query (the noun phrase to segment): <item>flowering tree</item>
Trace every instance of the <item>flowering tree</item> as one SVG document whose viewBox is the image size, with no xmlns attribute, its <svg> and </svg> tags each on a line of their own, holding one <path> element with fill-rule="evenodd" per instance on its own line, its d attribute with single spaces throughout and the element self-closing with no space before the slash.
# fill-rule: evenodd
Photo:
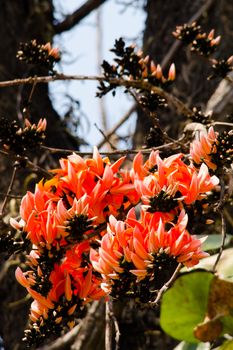
<svg viewBox="0 0 233 350">
<path fill-rule="evenodd" d="M 165 75 L 160 65 L 132 45 L 128 47 L 121 37 L 113 46 L 114 64 L 103 61 L 103 77 L 66 76 L 55 71 L 54 66 L 60 59 L 60 51 L 49 44 L 38 44 L 36 40 L 21 45 L 17 55 L 20 60 L 30 64 L 46 67 L 50 74 L 0 82 L 0 86 L 31 84 L 30 100 L 37 85 L 56 80 L 83 79 L 99 81 L 97 96 L 101 97 L 123 86 L 153 122 L 153 128 L 147 136 L 143 149 L 118 150 L 100 153 L 95 146 L 92 155 L 43 146 L 46 135 L 46 119 L 40 119 L 36 125 L 29 121 L 30 105 L 25 110 L 24 126 L 3 120 L 0 137 L 2 154 L 14 159 L 12 176 L 0 213 L 4 217 L 17 173 L 23 168 L 28 167 L 43 174 L 35 189 L 27 192 L 20 201 L 19 218 L 7 218 L 11 226 L 7 234 L 1 237 L 1 244 L 9 257 L 21 253 L 15 273 L 17 281 L 25 288 L 31 301 L 28 327 L 23 340 L 30 349 L 46 344 L 47 350 L 54 338 L 67 332 L 73 336 L 72 329 L 77 329 L 86 315 L 90 317 L 91 303 L 102 300 L 106 305 L 106 349 L 120 348 L 122 340 L 122 330 L 114 313 L 114 302 L 133 300 L 137 307 L 156 308 L 161 305 L 160 327 L 169 335 L 183 342 L 175 349 L 185 349 L 191 344 L 201 344 L 206 350 L 219 345 L 221 350 L 232 347 L 232 290 L 231 273 L 219 269 L 221 258 L 229 241 L 226 229 L 226 216 L 230 217 L 232 170 L 233 144 L 232 122 L 213 120 L 211 113 L 205 113 L 195 106 L 191 109 L 168 90 L 177 77 L 173 63 Z M 210 79 L 220 76 L 231 83 L 232 56 L 218 60 L 212 57 L 220 42 L 220 36 L 215 36 L 214 30 L 206 33 L 194 22 L 177 27 L 173 34 L 175 38 L 190 46 L 191 51 L 201 55 L 212 68 Z M 188 121 L 184 135 L 174 140 L 161 127 L 158 110 L 168 106 L 186 116 Z M 68 154 L 62 157 L 56 169 L 41 169 L 33 161 L 33 151 Z M 64 335 L 55 346 L 62 348 Z M 226 129 L 216 131 L 218 125 Z M 111 144 L 109 137 L 105 135 L 106 140 Z"/>
</svg>

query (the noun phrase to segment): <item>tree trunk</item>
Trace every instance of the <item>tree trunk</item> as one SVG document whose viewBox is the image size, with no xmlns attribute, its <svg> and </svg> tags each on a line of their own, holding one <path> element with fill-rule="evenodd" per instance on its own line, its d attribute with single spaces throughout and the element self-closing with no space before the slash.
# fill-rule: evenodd
<svg viewBox="0 0 233 350">
<path fill-rule="evenodd" d="M 9 1 L 5 0 L 0 0 L 0 79 L 1 81 L 25 77 L 40 73 L 47 74 L 47 70 L 41 71 L 36 71 L 31 67 L 23 63 L 16 59 L 16 53 L 19 48 L 20 42 L 27 42 L 35 38 L 40 43 L 52 42 L 53 37 L 53 9 L 52 0 L 13 0 Z M 9 308 L 9 303 L 16 301 L 25 296 L 25 291 L 15 280 L 14 274 L 15 266 L 12 265 L 1 281 L 0 296 L 0 322 L 1 326 L 0 335 L 3 337 L 5 349 L 13 350 L 23 337 L 23 331 L 26 325 L 29 303 L 28 301 L 12 308 Z M 46 144 L 55 147 L 78 149 L 78 142 L 64 130 L 59 116 L 53 108 L 48 93 L 48 85 L 44 84 L 36 86 L 32 101 L 30 120 L 37 123 L 40 118 L 46 117 L 48 122 Z M 18 86 L 1 89 L 0 94 L 0 117 L 4 117 L 10 120 L 16 119 L 20 124 L 22 121 L 22 109 L 29 96 L 31 89 L 30 85 L 26 87 Z M 11 160 L 1 157 L 0 163 L 1 173 L 1 182 L 0 187 L 1 192 L 6 192 L 12 170 L 12 164 Z M 24 184 L 24 179 L 21 172 L 14 186 L 14 192 L 19 192 L 23 190 Z M 1 257 L 1 263 L 0 272 L 2 272 L 5 265 L 4 257 Z"/>
</svg>

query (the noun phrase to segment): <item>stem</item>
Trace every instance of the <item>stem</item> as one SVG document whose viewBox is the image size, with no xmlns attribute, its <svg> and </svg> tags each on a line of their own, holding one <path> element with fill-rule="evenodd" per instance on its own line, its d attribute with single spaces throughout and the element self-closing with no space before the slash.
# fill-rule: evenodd
<svg viewBox="0 0 233 350">
<path fill-rule="evenodd" d="M 17 166 L 14 166 L 11 178 L 10 183 L 8 187 L 8 189 L 0 210 L 0 219 L 2 219 L 4 212 L 7 202 L 12 190 L 14 182 L 16 175 L 17 170 Z"/>
<path fill-rule="evenodd" d="M 111 309 L 112 303 L 111 299 L 108 299 L 110 300 L 106 302 L 106 309 L 105 318 L 106 322 L 105 331 L 105 350 L 112 350 L 113 348 L 112 340 L 113 338 L 113 323 L 111 315 L 112 311 Z"/>
<path fill-rule="evenodd" d="M 226 224 L 225 220 L 224 213 L 225 212 L 221 211 L 221 228 L 222 226 L 221 233 L 222 238 L 221 243 L 221 245 L 219 249 L 219 250 L 215 263 L 213 267 L 213 271 L 216 272 L 216 269 L 219 261 L 223 252 L 224 247 L 226 238 Z"/>
<path fill-rule="evenodd" d="M 179 264 L 171 277 L 163 286 L 158 292 L 156 299 L 153 301 L 149 303 L 154 306 L 157 305 L 161 298 L 163 294 L 173 283 L 177 277 L 182 266 L 182 265 L 180 262 Z"/>
</svg>

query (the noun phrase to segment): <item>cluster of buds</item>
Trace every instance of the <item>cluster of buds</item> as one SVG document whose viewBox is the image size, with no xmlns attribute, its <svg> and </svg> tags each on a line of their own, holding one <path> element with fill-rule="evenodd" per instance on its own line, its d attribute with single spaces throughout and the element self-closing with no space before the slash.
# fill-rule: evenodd
<svg viewBox="0 0 233 350">
<path fill-rule="evenodd" d="M 182 26 L 178 26 L 177 25 L 176 30 L 173 34 L 176 38 L 182 41 L 187 45 L 191 45 L 191 51 L 197 52 L 201 55 L 208 57 L 215 51 L 220 42 L 221 36 L 214 37 L 214 29 L 211 30 L 208 34 L 204 32 L 202 32 L 201 27 L 194 22 L 191 25 L 185 24 Z"/>
<path fill-rule="evenodd" d="M 150 59 L 150 57 L 148 54 L 144 59 L 142 51 L 139 51 L 135 54 L 139 57 L 140 57 L 139 64 L 141 68 L 141 77 L 136 77 L 136 79 L 142 78 L 149 81 L 151 83 L 155 85 L 164 85 L 175 80 L 176 72 L 174 63 L 172 63 L 169 69 L 167 78 L 164 77 L 162 69 L 160 64 L 156 65 L 154 61 Z M 135 77 L 131 76 L 130 75 L 129 79 L 133 79 Z"/>
<path fill-rule="evenodd" d="M 97 96 L 101 97 L 111 91 L 114 95 L 117 85 L 108 81 L 112 78 L 119 79 L 146 81 L 155 86 L 165 87 L 175 80 L 176 72 L 174 63 L 172 63 L 168 71 L 167 77 L 164 76 L 161 66 L 157 64 L 148 56 L 144 57 L 142 50 L 136 52 L 135 45 L 127 46 L 121 37 L 118 41 L 117 39 L 114 47 L 111 51 L 116 55 L 115 64 L 111 65 L 105 60 L 102 65 L 106 82 L 101 81 L 98 89 Z M 143 83 L 142 87 L 137 89 L 141 97 L 140 97 L 139 101 L 143 106 L 153 112 L 158 107 L 164 106 L 167 103 L 161 97 L 151 92 L 151 93 L 143 89 Z"/>
<path fill-rule="evenodd" d="M 60 61 L 60 53 L 58 48 L 52 48 L 51 44 L 49 42 L 43 45 L 44 44 L 38 44 L 36 40 L 34 40 L 36 39 L 32 40 L 28 43 L 22 43 L 21 42 L 19 51 L 17 53 L 17 57 L 20 61 L 24 61 L 29 64 L 32 64 L 41 66 L 46 68 L 51 71 L 53 71 L 53 67 L 55 63 Z"/>
<path fill-rule="evenodd" d="M 213 74 L 207 79 L 212 79 L 216 77 L 218 77 L 225 78 L 229 72 L 230 73 L 233 69 L 233 56 L 231 56 L 227 59 L 219 59 L 221 60 L 213 59 L 211 60 L 212 64 Z"/>
<path fill-rule="evenodd" d="M 188 117 L 195 123 L 199 123 L 204 125 L 208 125 L 212 123 L 213 122 L 212 117 L 212 112 L 206 113 L 206 114 L 202 112 L 201 108 L 195 107 L 193 107 L 192 111 L 193 113 Z"/>
<path fill-rule="evenodd" d="M 27 119 L 25 119 L 25 124 L 23 128 L 19 126 L 16 121 L 11 122 L 3 117 L 1 120 L 0 143 L 5 150 L 13 152 L 18 155 L 24 155 L 26 151 L 28 151 L 39 146 L 43 142 L 45 138 L 45 133 L 47 122 L 45 118 L 39 120 L 38 124 L 33 124 Z"/>
</svg>

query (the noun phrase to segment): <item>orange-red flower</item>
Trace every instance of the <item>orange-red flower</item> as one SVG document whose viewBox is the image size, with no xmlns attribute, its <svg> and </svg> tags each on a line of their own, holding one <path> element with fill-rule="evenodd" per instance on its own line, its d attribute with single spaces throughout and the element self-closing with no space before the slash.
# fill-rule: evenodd
<svg viewBox="0 0 233 350">
<path fill-rule="evenodd" d="M 142 164 L 142 157 L 137 155 L 134 163 L 134 167 L 131 175 L 134 179 L 135 187 L 144 205 L 144 209 L 150 212 L 155 213 L 155 212 L 176 213 L 175 209 L 182 205 L 180 203 L 190 204 L 204 197 L 206 193 L 215 187 L 219 181 L 216 176 L 210 176 L 206 165 L 203 163 L 199 170 L 197 170 L 191 165 L 185 164 L 182 160 L 182 154 L 177 154 L 169 157 L 162 160 L 158 153 L 152 153 L 153 158 L 153 162 L 150 161 L 151 170 L 147 171 L 148 163 Z"/>
<path fill-rule="evenodd" d="M 102 158 L 95 147 L 92 158 L 84 159 L 75 153 L 60 161 L 60 168 L 52 171 L 54 175 L 51 179 L 38 182 L 34 193 L 28 191 L 22 200 L 20 210 L 21 221 L 11 220 L 12 227 L 24 231 L 32 245 L 32 250 L 26 258 L 26 266 L 24 273 L 19 267 L 16 271 L 16 278 L 27 290 L 34 300 L 32 304 L 30 317 L 39 329 L 42 324 L 45 328 L 47 320 L 61 326 L 65 314 L 68 328 L 73 326 L 72 315 L 78 312 L 83 305 L 93 300 L 97 300 L 109 293 L 117 298 L 124 296 L 142 296 L 146 289 L 158 287 L 163 273 L 172 272 L 179 262 L 188 267 L 194 265 L 207 254 L 201 251 L 201 241 L 186 230 L 188 218 L 183 208 L 191 206 L 196 200 L 200 200 L 218 184 L 218 178 L 210 175 L 206 164 L 202 163 L 198 171 L 194 165 L 184 163 L 182 154 L 178 154 L 162 159 L 157 151 L 153 151 L 144 163 L 141 152 L 135 156 L 131 170 L 120 169 L 124 156 L 112 164 L 108 158 Z M 139 204 L 140 218 L 136 216 L 134 208 L 130 208 Z M 89 247 L 92 244 L 100 247 L 96 249 Z M 42 120 L 39 127 L 45 127 Z M 150 292 L 145 300 L 150 298 Z"/>
<path fill-rule="evenodd" d="M 217 166 L 213 161 L 211 155 L 217 152 L 217 148 L 216 146 L 218 143 L 218 135 L 219 134 L 214 131 L 213 127 L 210 127 L 207 134 L 203 133 L 205 132 L 200 132 L 200 134 L 199 139 L 194 140 L 191 144 L 190 146 L 190 150 L 191 158 L 194 162 L 194 163 L 198 165 L 202 163 L 205 163 L 210 169 L 215 170 L 216 170 Z"/>
<path fill-rule="evenodd" d="M 95 270 L 102 274 L 103 280 L 102 288 L 107 292 L 111 292 L 114 296 L 116 293 L 117 280 L 121 281 L 123 286 L 123 276 L 129 280 L 129 273 L 137 276 L 137 282 L 131 277 L 131 283 L 127 284 L 125 294 L 129 293 L 130 288 L 135 288 L 135 284 L 148 277 L 150 281 L 158 278 L 158 271 L 168 270 L 170 265 L 181 263 L 189 267 L 196 265 L 200 259 L 209 255 L 201 250 L 201 244 L 205 239 L 198 239 L 194 236 L 190 235 L 186 228 L 188 220 L 187 214 L 182 210 L 176 224 L 170 223 L 171 228 L 169 230 L 165 229 L 165 222 L 160 218 L 152 217 L 149 221 L 143 214 L 140 220 L 137 220 L 133 210 L 131 210 L 125 222 L 118 221 L 113 217 L 110 218 L 110 222 L 107 229 L 107 234 L 101 239 L 99 251 L 91 250 L 90 259 Z"/>
</svg>

